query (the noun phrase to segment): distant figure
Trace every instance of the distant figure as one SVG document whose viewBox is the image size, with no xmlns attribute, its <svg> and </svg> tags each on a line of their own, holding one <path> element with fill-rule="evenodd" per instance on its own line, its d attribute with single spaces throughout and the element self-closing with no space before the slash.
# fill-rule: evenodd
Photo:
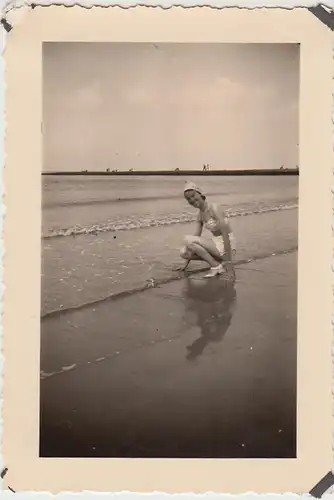
<svg viewBox="0 0 334 500">
<path fill-rule="evenodd" d="M 210 266 L 210 270 L 206 277 L 213 277 L 223 273 L 225 270 L 229 279 L 234 279 L 234 270 L 232 262 L 232 256 L 236 250 L 234 237 L 228 220 L 225 214 L 217 204 L 210 204 L 201 190 L 194 185 L 194 183 L 187 181 L 184 190 L 184 195 L 189 204 L 198 209 L 197 224 L 195 234 L 185 238 L 185 246 L 181 250 L 181 257 L 187 261 L 183 271 L 187 268 L 191 260 L 201 260 L 207 262 Z M 211 237 L 207 238 L 202 236 L 203 227 L 207 228 L 211 232 Z"/>
<path fill-rule="evenodd" d="M 201 170 L 206 171 L 206 165 L 204 163 L 203 168 L 203 169 Z"/>
<path fill-rule="evenodd" d="M 108 174 L 110 172 L 110 168 L 107 168 L 106 171 Z"/>
</svg>

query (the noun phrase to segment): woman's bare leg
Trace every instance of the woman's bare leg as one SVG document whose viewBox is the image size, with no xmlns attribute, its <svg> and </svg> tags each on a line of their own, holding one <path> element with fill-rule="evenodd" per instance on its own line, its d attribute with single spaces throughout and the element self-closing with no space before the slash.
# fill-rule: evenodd
<svg viewBox="0 0 334 500">
<path fill-rule="evenodd" d="M 187 248 L 193 253 L 200 257 L 200 259 L 206 261 L 211 267 L 215 267 L 223 262 L 223 257 L 219 252 L 215 244 L 212 240 L 201 237 L 195 236 L 187 236 L 185 240 Z"/>
<path fill-rule="evenodd" d="M 176 270 L 179 271 L 185 271 L 190 263 L 191 261 L 196 260 L 194 261 L 202 260 L 201 258 L 194 253 L 186 246 L 185 245 L 182 249 L 181 247 L 180 254 L 181 258 L 185 260 L 185 265 L 177 267 Z"/>
<path fill-rule="evenodd" d="M 235 273 L 232 261 L 232 255 L 229 259 L 227 254 L 223 256 L 221 255 L 215 245 L 214 241 L 200 237 L 194 236 L 186 236 L 186 248 L 194 254 L 196 254 L 198 259 L 206 261 L 211 267 L 216 267 L 221 264 L 226 271 L 229 278 L 234 280 L 235 276 Z"/>
<path fill-rule="evenodd" d="M 219 265 L 220 263 L 218 259 L 216 260 L 212 255 L 205 247 L 198 243 L 193 242 L 188 245 L 188 248 L 202 260 L 208 263 L 211 267 L 215 267 Z"/>
</svg>

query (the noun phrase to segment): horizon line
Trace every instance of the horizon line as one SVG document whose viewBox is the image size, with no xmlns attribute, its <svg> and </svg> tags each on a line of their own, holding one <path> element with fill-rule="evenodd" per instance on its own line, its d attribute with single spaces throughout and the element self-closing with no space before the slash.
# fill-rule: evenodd
<svg viewBox="0 0 334 500">
<path fill-rule="evenodd" d="M 162 170 L 158 171 L 146 170 L 128 170 L 124 171 L 112 170 L 108 171 L 104 170 L 94 171 L 85 170 L 81 171 L 42 171 L 41 175 L 86 175 L 90 176 L 95 175 L 115 176 L 120 175 L 130 175 L 134 176 L 143 175 L 173 175 L 177 176 L 188 175 L 201 175 L 205 176 L 216 175 L 266 175 L 270 174 L 274 175 L 299 174 L 299 168 L 281 168 L 277 169 L 258 169 L 236 170 L 211 170 L 207 171 L 191 170 Z"/>
</svg>

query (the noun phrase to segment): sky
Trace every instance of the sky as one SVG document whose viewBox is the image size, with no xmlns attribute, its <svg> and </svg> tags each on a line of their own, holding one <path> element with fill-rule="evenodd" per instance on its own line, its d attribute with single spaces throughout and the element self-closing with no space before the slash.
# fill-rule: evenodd
<svg viewBox="0 0 334 500">
<path fill-rule="evenodd" d="M 208 163 L 211 170 L 269 169 L 282 167 L 294 168 L 298 163 L 299 67 L 299 46 L 295 44 L 166 44 L 140 43 L 70 43 L 50 42 L 43 45 L 43 171 L 118 170 L 198 170 Z"/>
</svg>

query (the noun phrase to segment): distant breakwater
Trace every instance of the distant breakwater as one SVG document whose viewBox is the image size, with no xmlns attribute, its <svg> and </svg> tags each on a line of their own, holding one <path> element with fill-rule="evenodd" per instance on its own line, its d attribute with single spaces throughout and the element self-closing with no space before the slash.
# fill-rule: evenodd
<svg viewBox="0 0 334 500">
<path fill-rule="evenodd" d="M 58 171 L 42 172 L 42 175 L 48 176 L 52 175 L 57 176 L 288 176 L 299 176 L 299 170 L 295 169 L 266 169 L 264 170 L 235 170 L 237 171 L 225 170 L 199 171 L 198 170 L 176 171 L 165 170 L 157 171 L 112 171 L 108 172 L 104 171 L 72 171 L 62 172 Z"/>
</svg>

